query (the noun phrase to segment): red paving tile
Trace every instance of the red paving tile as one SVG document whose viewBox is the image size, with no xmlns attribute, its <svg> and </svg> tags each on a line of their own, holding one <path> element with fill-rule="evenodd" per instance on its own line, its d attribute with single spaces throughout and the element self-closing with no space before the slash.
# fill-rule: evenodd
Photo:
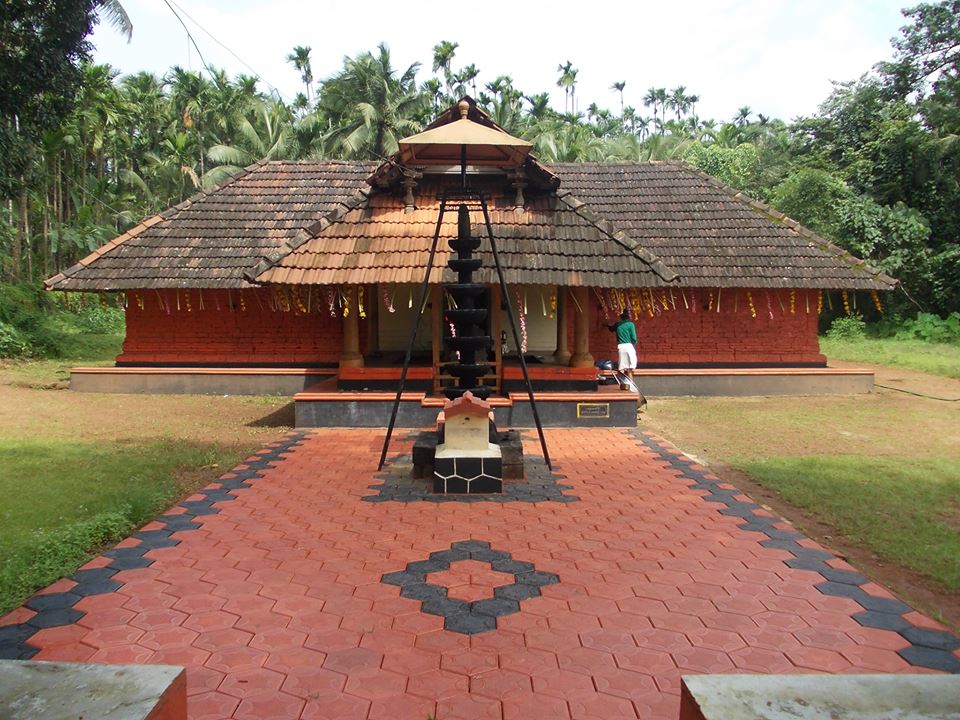
<svg viewBox="0 0 960 720">
<path fill-rule="evenodd" d="M 513 720 L 523 718 L 676 718 L 681 673 L 748 672 L 901 672 L 912 669 L 896 652 L 909 644 L 897 633 L 862 627 L 850 617 L 863 608 L 851 600 L 819 593 L 820 574 L 785 566 L 790 553 L 758 545 L 765 535 L 738 529 L 741 518 L 723 515 L 682 477 L 621 430 L 547 430 L 552 455 L 581 501 L 573 503 L 367 503 L 382 432 L 363 430 L 319 430 L 230 501 L 216 503 L 220 514 L 197 517 L 200 530 L 175 533 L 179 546 L 150 551 L 151 568 L 120 572 L 121 591 L 82 598 L 75 607 L 87 614 L 74 625 L 40 631 L 30 639 L 42 660 L 173 663 L 187 665 L 190 720 L 205 718 L 416 718 Z M 561 579 L 520 604 L 521 612 L 500 617 L 496 631 L 470 636 L 447 631 L 442 617 L 421 613 L 419 604 L 379 578 L 465 539 L 481 540 Z M 515 579 L 478 560 L 461 560 L 429 576 L 429 582 L 447 587 L 450 597 L 477 601 Z M 28 621 L 34 612 L 23 607 L 0 619 L 0 626 Z M 931 619 L 914 612 L 906 616 L 916 626 L 940 629 Z M 62 580 L 46 592 L 68 591 L 74 583 Z M 96 558 L 86 568 L 106 567 L 110 558 Z M 409 440 L 397 440 L 394 451 L 409 452 Z M 886 590 L 870 583 L 869 593 L 888 598 Z M 850 570 L 844 560 L 830 559 L 831 568 Z"/>
</svg>

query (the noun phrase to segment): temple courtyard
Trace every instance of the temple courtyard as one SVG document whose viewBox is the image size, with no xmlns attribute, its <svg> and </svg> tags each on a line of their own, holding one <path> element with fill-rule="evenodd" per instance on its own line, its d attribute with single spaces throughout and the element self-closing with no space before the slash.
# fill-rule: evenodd
<svg viewBox="0 0 960 720">
<path fill-rule="evenodd" d="M 0 620 L 0 648 L 24 658 L 102 663 L 155 663 L 187 666 L 190 718 L 470 718 L 677 718 L 681 676 L 724 673 L 924 673 L 960 671 L 960 639 L 651 433 L 636 429 L 547 429 L 554 469 L 544 468 L 534 432 L 526 432 L 527 480 L 507 483 L 502 496 L 435 496 L 408 476 L 413 433 L 400 431 L 384 472 L 376 472 L 383 430 L 318 430 L 289 433 L 90 563 Z"/>
</svg>

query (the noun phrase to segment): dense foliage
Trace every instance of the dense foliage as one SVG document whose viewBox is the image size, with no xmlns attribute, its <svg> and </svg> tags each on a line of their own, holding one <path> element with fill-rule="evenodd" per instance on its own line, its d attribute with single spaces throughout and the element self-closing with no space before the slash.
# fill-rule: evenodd
<svg viewBox="0 0 960 720">
<path fill-rule="evenodd" d="M 529 93 L 516 87 L 508 74 L 483 83 L 477 66 L 457 64 L 456 42 L 437 43 L 428 74 L 418 64 L 395 69 L 386 45 L 344 59 L 341 71 L 315 84 L 308 47 L 295 47 L 287 58 L 303 79 L 304 90 L 290 103 L 262 92 L 252 76 L 230 77 L 214 68 L 198 73 L 175 66 L 162 78 L 142 72 L 122 77 L 113 68 L 79 63 L 85 49 L 82 40 L 72 54 L 64 47 L 60 62 L 80 68 L 57 79 L 64 99 L 75 93 L 74 109 L 27 138 L 23 172 L 0 166 L 0 188 L 13 188 L 0 215 L 0 263 L 7 279 L 33 281 L 54 273 L 141 218 L 181 201 L 196 191 L 225 181 L 244 166 L 261 159 L 381 158 L 396 150 L 397 139 L 420 130 L 439 111 L 468 93 L 505 129 L 531 140 L 544 161 L 673 159 L 692 163 L 733 186 L 767 202 L 899 278 L 905 291 L 892 300 L 893 309 L 919 308 L 943 316 L 960 308 L 960 142 L 960 0 L 944 0 L 903 11 L 907 22 L 893 43 L 891 57 L 857 80 L 837 85 L 815 116 L 786 122 L 742 108 L 728 122 L 703 119 L 697 113 L 698 96 L 684 88 L 651 88 L 643 95 L 643 111 L 624 104 L 625 81 L 612 82 L 613 111 L 591 101 L 583 111 L 577 89 L 577 70 L 569 60 L 559 64 L 557 86 L 565 89 L 564 113 L 551 109 L 547 92 Z M 103 3 L 18 1 L 9 7 L 71 6 L 86 17 Z M 8 130 L 10 113 L 27 113 L 31 101 L 14 92 L 4 110 Z M 0 38 L 15 37 L 21 26 L 7 12 Z"/>
</svg>

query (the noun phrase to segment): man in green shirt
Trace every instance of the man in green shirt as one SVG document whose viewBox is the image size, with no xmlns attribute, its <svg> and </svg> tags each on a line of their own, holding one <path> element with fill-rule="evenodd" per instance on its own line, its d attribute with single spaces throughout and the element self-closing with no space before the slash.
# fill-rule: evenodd
<svg viewBox="0 0 960 720">
<path fill-rule="evenodd" d="M 633 372 L 637 364 L 637 358 L 635 345 L 638 341 L 635 325 L 630 319 L 629 312 L 624 309 L 618 322 L 607 327 L 616 335 L 618 346 L 618 369 L 628 377 L 632 383 Z"/>
</svg>

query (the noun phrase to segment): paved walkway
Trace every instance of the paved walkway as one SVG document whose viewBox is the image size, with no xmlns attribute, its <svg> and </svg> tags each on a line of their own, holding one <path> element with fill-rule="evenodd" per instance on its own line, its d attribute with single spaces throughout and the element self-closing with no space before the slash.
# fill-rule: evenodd
<svg viewBox="0 0 960 720">
<path fill-rule="evenodd" d="M 533 467 L 533 485 L 494 501 L 438 502 L 405 478 L 401 459 L 392 473 L 374 474 L 383 432 L 362 430 L 318 431 L 276 443 L 118 546 L 0 621 L 0 656 L 113 663 L 166 663 L 187 665 L 191 718 L 469 719 L 678 717 L 680 676 L 699 673 L 924 672 L 960 670 L 960 641 L 649 434 L 630 430 L 547 430 L 557 475 Z M 409 438 L 394 444 L 398 453 L 409 453 Z"/>
</svg>

